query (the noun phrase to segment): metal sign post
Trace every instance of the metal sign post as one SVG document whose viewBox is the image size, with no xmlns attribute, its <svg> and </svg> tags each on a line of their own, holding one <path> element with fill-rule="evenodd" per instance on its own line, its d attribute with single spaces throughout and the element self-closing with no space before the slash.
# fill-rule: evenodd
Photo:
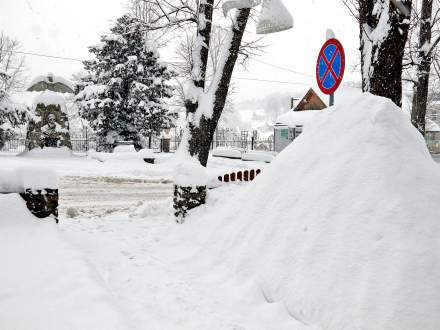
<svg viewBox="0 0 440 330">
<path fill-rule="evenodd" d="M 342 45 L 336 38 L 331 38 L 323 45 L 319 53 L 316 68 L 316 77 L 319 88 L 325 94 L 330 95 L 330 106 L 334 105 L 334 93 L 337 89 L 342 81 L 345 69 L 345 53 Z"/>
</svg>

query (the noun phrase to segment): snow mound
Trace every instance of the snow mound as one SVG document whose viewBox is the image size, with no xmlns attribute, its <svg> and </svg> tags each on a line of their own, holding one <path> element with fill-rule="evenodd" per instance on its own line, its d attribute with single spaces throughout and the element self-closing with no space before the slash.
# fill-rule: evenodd
<svg viewBox="0 0 440 330">
<path fill-rule="evenodd" d="M 37 96 L 34 100 L 32 108 L 34 109 L 36 108 L 38 104 L 42 104 L 46 106 L 53 105 L 60 106 L 62 112 L 67 113 L 66 104 L 66 100 L 63 94 L 55 92 L 48 90 L 46 90 Z"/>
<path fill-rule="evenodd" d="M 175 184 L 185 187 L 190 186 L 203 186 L 207 184 L 209 180 L 206 168 L 202 166 L 199 162 L 194 159 L 189 157 L 189 158 L 180 162 L 175 165 L 173 176 Z"/>
<path fill-rule="evenodd" d="M 29 188 L 33 190 L 54 189 L 58 189 L 58 178 L 55 172 L 49 168 L 25 166 L 13 169 L 0 169 L 0 193 L 20 193 Z"/>
<path fill-rule="evenodd" d="M 257 161 L 269 163 L 274 159 L 274 155 L 268 152 L 260 151 L 248 151 L 242 155 L 242 160 L 245 161 Z"/>
<path fill-rule="evenodd" d="M 1 262 L 0 281 L 0 323 L 2 329 L 13 329 L 22 330 L 29 329 L 38 330 L 57 329 L 61 330 L 82 329 L 127 329 L 128 327 L 116 305 L 115 298 L 106 290 L 100 277 L 89 265 L 82 255 L 72 247 L 63 239 L 62 234 L 54 221 L 45 221 L 35 218 L 27 211 L 24 201 L 17 195 L 0 195 L 0 258 Z"/>
<path fill-rule="evenodd" d="M 53 158 L 69 158 L 73 157 L 72 151 L 67 147 L 62 147 L 58 148 L 54 147 L 46 147 L 42 148 L 35 148 L 29 151 L 26 151 L 20 154 L 19 157 L 34 158 L 42 159 Z"/>
<path fill-rule="evenodd" d="M 216 149 L 212 151 L 212 156 L 215 157 L 221 157 L 235 159 L 241 159 L 242 157 L 242 151 L 237 149 L 224 148 L 220 147 L 221 148 L 216 148 Z"/>
<path fill-rule="evenodd" d="M 389 100 L 364 93 L 351 102 L 331 108 L 310 124 L 307 130 L 278 156 L 266 170 L 236 200 L 211 211 L 215 216 L 208 224 L 200 213 L 195 213 L 193 224 L 198 230 L 207 223 L 200 235 L 211 234 L 202 250 L 215 262 L 224 259 L 234 273 L 245 278 L 256 278 L 267 302 L 283 304 L 289 315 L 302 323 L 328 330 L 355 329 L 385 329 L 389 330 L 416 329 L 438 329 L 440 322 L 440 234 L 440 168 L 431 158 L 424 141 L 402 111 Z"/>
</svg>

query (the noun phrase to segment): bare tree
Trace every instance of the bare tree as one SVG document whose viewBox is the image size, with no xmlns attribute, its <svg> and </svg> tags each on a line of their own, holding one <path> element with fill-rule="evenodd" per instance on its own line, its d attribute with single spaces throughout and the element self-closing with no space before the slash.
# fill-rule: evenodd
<svg viewBox="0 0 440 330">
<path fill-rule="evenodd" d="M 19 46 L 18 42 L 9 38 L 2 33 L 0 36 L 0 149 L 6 141 L 14 134 L 14 128 L 21 124 L 23 124 L 27 117 L 27 108 L 23 105 L 14 103 L 10 98 L 10 94 L 23 88 L 25 83 L 23 76 L 24 70 L 24 59 L 18 56 L 16 52 Z"/>
<path fill-rule="evenodd" d="M 410 17 L 412 6 L 412 0 L 342 0 L 358 20 L 360 28 L 360 43 L 361 59 L 362 87 L 363 91 L 386 97 L 390 99 L 400 107 L 402 103 L 402 81 L 403 61 L 404 51 L 410 25 Z"/>
<path fill-rule="evenodd" d="M 25 72 L 24 57 L 16 53 L 19 51 L 20 45 L 18 41 L 10 38 L 1 32 L 0 37 L 0 88 L 7 93 L 15 92 L 24 89 L 26 81 L 24 76 Z"/>
<path fill-rule="evenodd" d="M 414 29 L 418 32 L 418 41 L 416 46 L 409 44 L 409 51 L 410 63 L 415 66 L 415 77 L 413 78 L 414 88 L 412 103 L 412 108 L 411 117 L 413 125 L 419 130 L 421 134 L 425 135 L 425 121 L 428 102 L 431 68 L 434 56 L 439 57 L 435 53 L 436 47 L 440 41 L 440 34 L 435 30 L 440 20 L 439 16 L 440 7 L 437 3 L 435 8 L 433 0 L 421 0 L 421 6 L 420 11 L 416 10 L 414 15 L 416 19 L 417 24 Z M 434 40 L 432 40 L 433 32 L 435 36 Z"/>
<path fill-rule="evenodd" d="M 231 8 L 236 8 L 234 15 L 229 17 L 231 22 L 227 35 L 221 47 L 221 58 L 218 63 L 216 71 L 211 80 L 207 74 L 214 15 L 214 10 L 220 6 L 221 0 L 158 0 L 143 0 L 151 3 L 157 17 L 144 26 L 149 30 L 155 30 L 164 29 L 168 31 L 184 28 L 194 28 L 196 32 L 195 42 L 192 51 L 192 58 L 190 78 L 185 95 L 185 105 L 187 116 L 187 126 L 178 152 L 196 160 L 203 166 L 207 165 L 210 147 L 216 127 L 224 109 L 234 68 L 238 59 L 246 26 L 250 17 L 251 9 L 262 2 L 259 0 L 239 0 L 223 1 L 222 6 L 226 15 Z M 198 186 L 197 191 L 193 193 L 193 187 L 183 186 L 176 184 L 175 189 L 174 205 L 177 218 L 183 218 L 187 210 L 204 203 L 206 196 L 206 186 Z M 268 33 L 292 27 L 290 14 L 282 24 L 275 24 L 271 21 L 264 22 L 261 27 L 261 33 Z"/>
<path fill-rule="evenodd" d="M 184 108 L 186 99 L 185 92 L 185 85 L 182 79 L 186 81 L 191 79 L 192 70 L 194 62 L 193 57 L 193 51 L 196 45 L 196 36 L 192 31 L 185 33 L 183 38 L 179 42 L 176 50 L 177 62 L 173 63 L 174 67 L 178 74 L 177 78 L 179 81 L 178 101 Z M 229 30 L 220 26 L 215 25 L 212 27 L 206 78 L 207 84 L 211 84 L 213 79 L 217 74 L 220 64 L 222 53 L 222 46 L 227 40 Z M 257 56 L 263 52 L 265 45 L 262 44 L 262 38 L 258 38 L 250 41 L 243 41 L 240 47 L 238 61 L 241 65 L 245 67 L 247 63 L 252 57 Z M 233 116 L 234 107 L 233 96 L 236 91 L 236 89 L 233 79 L 230 83 L 224 108 L 220 119 L 220 123 L 227 124 L 229 121 L 227 117 Z"/>
</svg>

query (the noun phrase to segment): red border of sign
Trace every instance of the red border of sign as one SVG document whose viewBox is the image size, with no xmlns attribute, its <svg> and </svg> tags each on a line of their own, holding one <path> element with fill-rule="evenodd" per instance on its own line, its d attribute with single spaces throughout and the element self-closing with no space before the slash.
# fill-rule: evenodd
<svg viewBox="0 0 440 330">
<path fill-rule="evenodd" d="M 316 70 L 316 79 L 319 87 L 322 92 L 326 94 L 331 94 L 335 92 L 342 82 L 345 70 L 345 54 L 344 49 L 342 45 L 337 39 L 334 38 L 327 40 L 325 44 L 322 47 L 320 51 L 317 59 Z M 336 83 L 332 88 L 328 89 L 323 86 L 319 79 L 319 60 L 321 56 L 325 56 L 323 52 L 324 52 L 325 48 L 331 44 L 334 44 L 339 51 L 341 55 L 341 73 L 337 80 L 336 79 Z"/>
</svg>

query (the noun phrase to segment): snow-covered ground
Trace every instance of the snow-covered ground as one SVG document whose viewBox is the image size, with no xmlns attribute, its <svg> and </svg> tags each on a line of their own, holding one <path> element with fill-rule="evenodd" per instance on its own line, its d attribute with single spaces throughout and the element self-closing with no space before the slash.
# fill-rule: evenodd
<svg viewBox="0 0 440 330">
<path fill-rule="evenodd" d="M 208 171 L 211 177 L 244 168 L 263 168 L 262 174 L 253 183 L 229 184 L 209 191 L 208 204 L 193 211 L 183 226 L 174 222 L 172 204 L 172 173 L 176 163 L 172 155 L 158 155 L 158 165 L 149 165 L 138 159 L 108 159 L 103 162 L 91 157 L 23 157 L 1 156 L 1 166 L 12 167 L 30 163 L 51 168 L 60 175 L 61 217 L 59 226 L 48 220 L 33 220 L 17 196 L 0 195 L 0 207 L 5 211 L 0 216 L 0 284 L 0 329 L 36 330 L 69 329 L 127 329 L 336 330 L 347 329 L 438 330 L 440 303 L 438 279 L 440 275 L 439 204 L 440 166 L 432 161 L 423 140 L 391 102 L 367 95 L 332 110 L 306 131 L 270 164 L 211 157 Z"/>
</svg>

